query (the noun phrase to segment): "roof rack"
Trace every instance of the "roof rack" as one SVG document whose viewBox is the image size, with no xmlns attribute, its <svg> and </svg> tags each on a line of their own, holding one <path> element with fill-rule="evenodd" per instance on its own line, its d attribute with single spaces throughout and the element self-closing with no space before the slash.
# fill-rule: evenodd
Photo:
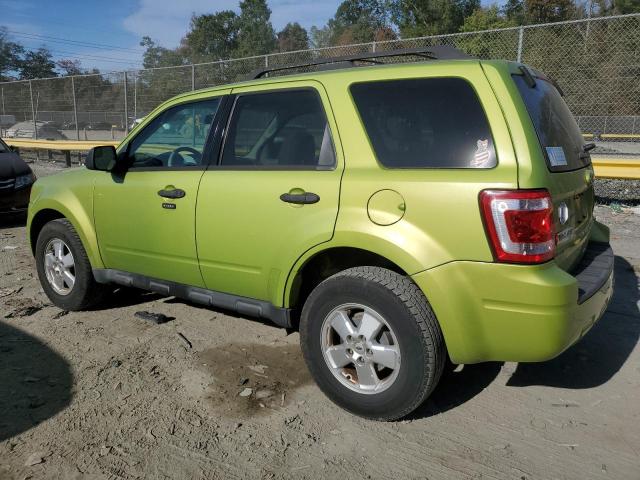
<svg viewBox="0 0 640 480">
<path fill-rule="evenodd" d="M 317 66 L 322 70 L 328 70 L 354 67 L 359 62 L 373 64 L 385 64 L 375 59 L 383 58 L 405 56 L 416 56 L 431 60 L 462 59 L 469 59 L 474 58 L 453 47 L 445 45 L 439 45 L 438 46 L 411 48 L 358 54 L 338 57 L 320 58 L 309 62 L 262 69 L 257 70 L 248 75 L 247 80 L 259 79 L 269 73 L 296 69 L 308 67 Z"/>
</svg>

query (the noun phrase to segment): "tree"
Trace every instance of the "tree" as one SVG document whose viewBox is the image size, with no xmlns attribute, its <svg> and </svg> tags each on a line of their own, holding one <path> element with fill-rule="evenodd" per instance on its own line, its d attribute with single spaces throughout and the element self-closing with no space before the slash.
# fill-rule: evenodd
<svg viewBox="0 0 640 480">
<path fill-rule="evenodd" d="M 10 41 L 5 27 L 0 27 L 0 81 L 12 80 L 12 73 L 18 71 L 21 57 L 24 52 L 24 48 L 20 44 Z"/>
<path fill-rule="evenodd" d="M 270 20 L 271 12 L 267 5 L 265 0 L 242 0 L 240 3 L 240 14 L 238 20 L 238 34 L 237 41 L 238 45 L 234 56 L 241 57 L 260 55 L 271 53 L 275 50 L 276 44 L 276 36 Z"/>
<path fill-rule="evenodd" d="M 329 27 L 326 25 L 323 27 L 312 26 L 310 30 L 310 46 L 315 49 L 329 47 L 331 46 L 332 33 Z"/>
<path fill-rule="evenodd" d="M 84 73 L 81 67 L 81 64 L 79 60 L 66 59 L 62 59 L 58 61 L 57 60 L 56 65 L 60 71 L 61 70 L 63 76 L 79 75 Z"/>
<path fill-rule="evenodd" d="M 508 18 L 499 8 L 496 3 L 485 8 L 479 8 L 470 15 L 465 18 L 461 31 L 464 32 L 469 32 L 494 29 L 505 28 L 515 26 L 518 24 L 513 20 Z"/>
<path fill-rule="evenodd" d="M 506 18 L 508 20 L 516 25 L 520 25 L 524 24 L 525 16 L 525 8 L 523 0 L 507 0 L 502 8 L 502 13 Z"/>
<path fill-rule="evenodd" d="M 309 47 L 309 37 L 307 31 L 299 23 L 295 22 L 296 23 L 289 23 L 277 34 L 278 52 L 284 52 L 308 49 Z"/>
<path fill-rule="evenodd" d="M 576 11 L 576 5 L 573 0 L 528 0 L 525 2 L 526 12 L 525 12 L 527 23 L 531 24 L 540 23 L 548 23 L 566 20 L 574 18 Z"/>
<path fill-rule="evenodd" d="M 190 30 L 182 41 L 182 45 L 186 50 L 191 61 L 196 62 L 210 61 L 218 59 L 231 58 L 238 46 L 238 38 L 239 18 L 233 11 L 225 10 L 214 14 L 194 15 L 191 19 Z"/>
<path fill-rule="evenodd" d="M 54 70 L 56 65 L 52 58 L 51 52 L 46 47 L 42 47 L 34 51 L 28 51 L 19 63 L 20 79 L 32 79 L 53 77 L 58 76 Z"/>
<path fill-rule="evenodd" d="M 399 27 L 401 36 L 406 38 L 420 36 L 435 35 L 456 32 L 462 27 L 465 17 L 471 14 L 480 7 L 480 0 L 392 0 L 391 6 L 394 23 Z"/>
<path fill-rule="evenodd" d="M 391 39 L 395 38 L 395 32 L 390 28 L 387 0 L 344 0 L 339 6 L 333 18 L 329 20 L 325 28 L 330 38 L 330 45 L 343 45 L 353 43 L 364 43 L 376 40 Z"/>
<path fill-rule="evenodd" d="M 613 6 L 612 10 L 614 14 L 625 14 L 636 13 L 640 12 L 640 0 L 612 0 Z"/>
<path fill-rule="evenodd" d="M 143 64 L 144 68 L 152 68 L 182 65 L 188 63 L 181 48 L 173 50 L 157 45 L 150 37 L 144 36 L 140 44 L 140 45 L 146 49 L 143 55 Z"/>
</svg>

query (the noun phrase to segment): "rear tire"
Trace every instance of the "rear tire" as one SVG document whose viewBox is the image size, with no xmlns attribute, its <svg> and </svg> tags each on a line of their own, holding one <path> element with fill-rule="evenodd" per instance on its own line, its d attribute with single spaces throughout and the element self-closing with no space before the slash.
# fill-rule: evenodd
<svg viewBox="0 0 640 480">
<path fill-rule="evenodd" d="M 440 379 L 447 357 L 443 336 L 436 318 L 424 294 L 409 278 L 383 268 L 375 267 L 356 267 L 335 274 L 316 287 L 306 301 L 301 315 L 300 334 L 302 351 L 309 370 L 320 388 L 333 402 L 354 414 L 371 419 L 387 421 L 399 419 L 414 411 L 431 393 Z"/>
<path fill-rule="evenodd" d="M 40 232 L 36 244 L 36 252 L 35 257 L 37 270 L 40 282 L 46 294 L 53 304 L 66 311 L 78 311 L 90 309 L 103 301 L 110 291 L 110 287 L 96 282 L 92 272 L 92 268 L 85 250 L 79 237 L 71 222 L 65 219 L 56 219 L 46 224 Z"/>
</svg>

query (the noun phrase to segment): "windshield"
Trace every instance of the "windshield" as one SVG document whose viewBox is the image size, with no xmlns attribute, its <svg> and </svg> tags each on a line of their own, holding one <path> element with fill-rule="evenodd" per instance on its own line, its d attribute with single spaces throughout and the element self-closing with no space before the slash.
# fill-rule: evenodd
<svg viewBox="0 0 640 480">
<path fill-rule="evenodd" d="M 587 166 L 590 162 L 590 156 L 583 151 L 584 141 L 578 126 L 572 114 L 557 89 L 549 81 L 536 77 L 535 88 L 528 85 L 523 75 L 513 75 L 514 81 L 523 99 L 536 131 L 539 140 L 551 171 L 565 171 L 578 169 Z"/>
</svg>

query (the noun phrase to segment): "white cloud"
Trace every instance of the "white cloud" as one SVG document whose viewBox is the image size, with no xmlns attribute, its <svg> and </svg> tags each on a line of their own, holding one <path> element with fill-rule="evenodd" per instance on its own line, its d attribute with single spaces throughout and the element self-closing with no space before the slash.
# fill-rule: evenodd
<svg viewBox="0 0 640 480">
<path fill-rule="evenodd" d="M 222 10 L 231 10 L 238 11 L 239 0 L 218 0 L 214 2 L 207 0 L 141 0 L 138 9 L 124 20 L 124 28 L 139 37 L 147 35 L 166 47 L 173 47 L 177 46 L 188 30 L 189 22 L 192 14 L 212 13 Z M 272 23 L 277 31 L 289 22 L 297 22 L 308 29 L 313 25 L 322 26 L 335 13 L 339 0 L 273 0 L 268 2 L 269 6 L 272 11 Z"/>
</svg>

